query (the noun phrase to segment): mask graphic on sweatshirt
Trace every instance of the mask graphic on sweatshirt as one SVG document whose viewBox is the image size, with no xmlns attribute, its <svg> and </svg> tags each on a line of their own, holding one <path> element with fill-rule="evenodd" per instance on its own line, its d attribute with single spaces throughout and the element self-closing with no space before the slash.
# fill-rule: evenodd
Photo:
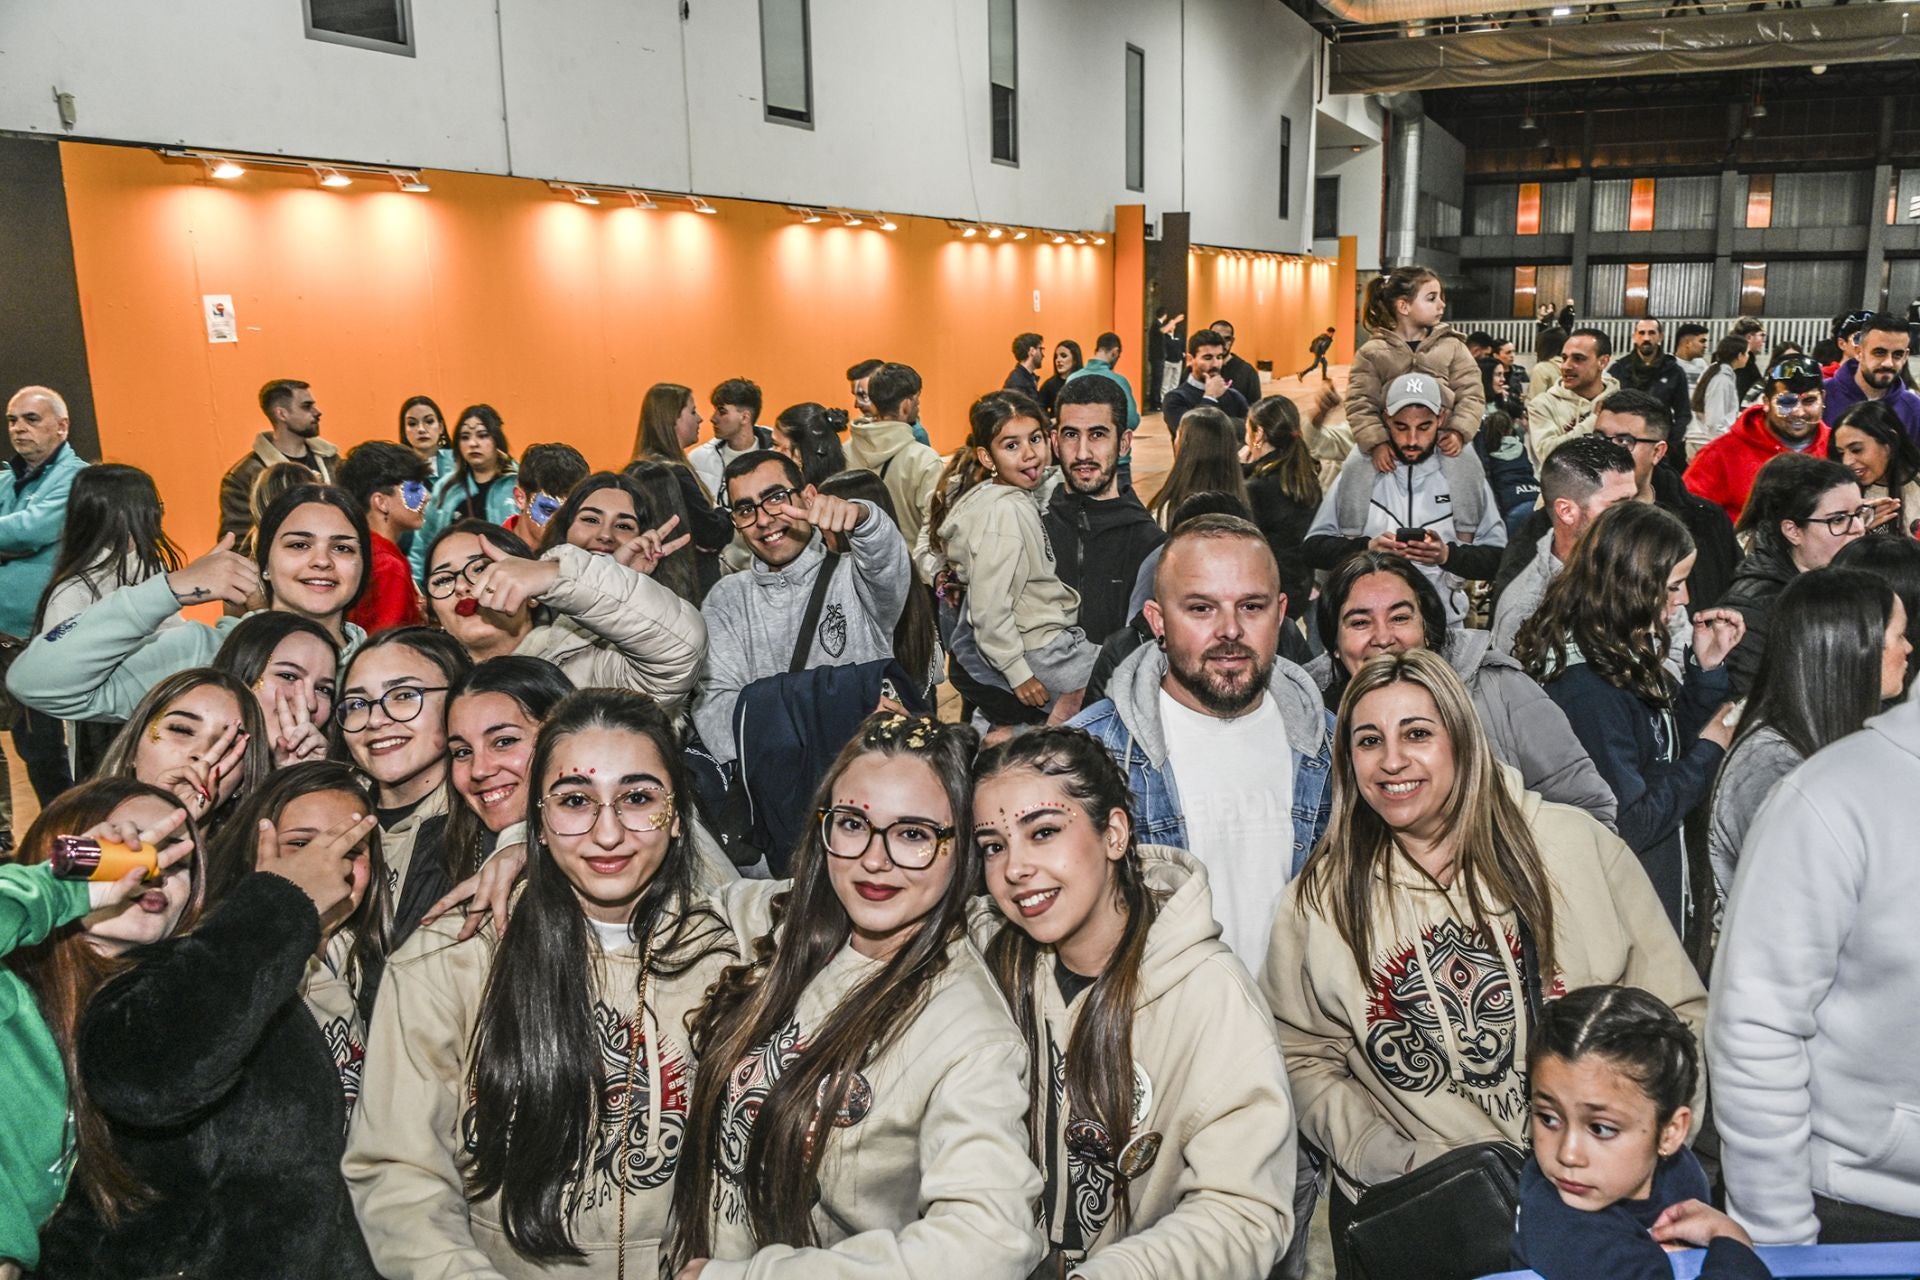
<svg viewBox="0 0 1920 1280">
<path fill-rule="evenodd" d="M 747 1176 L 747 1153 L 754 1124 L 766 1100 L 782 1076 L 808 1048 L 797 1020 L 791 1020 L 758 1049 L 741 1060 L 731 1074 L 720 1120 L 717 1200 L 725 1221 L 736 1224 L 746 1220 L 745 1202 L 741 1187 Z M 874 1094 L 866 1075 L 856 1072 L 832 1123 L 834 1128 L 848 1128 L 861 1122 L 873 1108 Z"/>
<path fill-rule="evenodd" d="M 1503 958 L 1484 934 L 1451 917 L 1426 926 L 1413 940 L 1397 943 L 1372 974 L 1365 1052 L 1378 1074 L 1391 1088 L 1423 1096 L 1443 1087 L 1474 1102 L 1496 1121 L 1511 1121 L 1526 1108 L 1524 1080 L 1515 1055 L 1518 946 L 1501 931 L 1500 940 L 1509 953 Z"/>
<path fill-rule="evenodd" d="M 331 1058 L 340 1078 L 344 1096 L 346 1119 L 350 1124 L 360 1091 L 365 1049 L 364 1044 L 346 1018 L 332 1017 L 323 1022 L 320 1028 Z"/>
<path fill-rule="evenodd" d="M 1104 1153 L 1124 1148 L 1130 1138 L 1114 1144 L 1098 1121 L 1068 1117 L 1065 1056 L 1059 1044 L 1049 1041 L 1054 1116 L 1067 1118 L 1064 1136 L 1068 1185 L 1068 1213 L 1072 1220 L 1071 1230 L 1060 1234 L 1069 1247 L 1083 1250 L 1096 1240 L 1114 1211 L 1116 1186 L 1115 1161 Z M 1141 1134 L 1150 1113 L 1153 1099 L 1153 1083 L 1142 1065 L 1135 1060 L 1131 1123 L 1132 1135 Z M 1044 1204 L 1050 1210 L 1055 1200 L 1050 1188 Z"/>
</svg>

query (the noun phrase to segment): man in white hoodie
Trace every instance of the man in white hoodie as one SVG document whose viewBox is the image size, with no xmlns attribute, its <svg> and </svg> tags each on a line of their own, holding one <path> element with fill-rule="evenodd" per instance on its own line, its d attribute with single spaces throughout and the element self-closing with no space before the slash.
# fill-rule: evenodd
<svg viewBox="0 0 1920 1280">
<path fill-rule="evenodd" d="M 1915 928 L 1920 879 L 1910 816 L 1899 798 L 1920 793 L 1920 704 L 1908 700 L 1824 750 L 1783 779 L 1754 819 L 1741 854 L 1713 974 L 1706 1044 L 1731 1214 L 1762 1244 L 1920 1240 L 1920 991 L 1920 931 Z"/>
</svg>

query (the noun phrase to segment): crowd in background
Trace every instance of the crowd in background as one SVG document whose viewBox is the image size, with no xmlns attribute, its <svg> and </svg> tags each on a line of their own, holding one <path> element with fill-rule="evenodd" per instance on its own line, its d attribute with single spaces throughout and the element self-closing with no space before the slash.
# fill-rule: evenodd
<svg viewBox="0 0 1920 1280">
<path fill-rule="evenodd" d="M 1155 493 L 1134 492 L 1131 448 L 1142 417 L 1113 332 L 1082 344 L 1019 334 L 1004 387 L 979 396 L 950 455 L 931 447 L 915 368 L 872 358 L 847 369 L 851 407 L 768 407 L 751 379 L 647 390 L 627 457 L 593 460 L 562 439 L 516 447 L 497 408 L 406 399 L 391 437 L 339 448 L 322 435 L 321 389 L 288 377 L 260 388 L 264 428 L 219 483 L 219 545 L 190 561 L 166 534 L 164 497 L 141 469 L 78 457 L 58 391 L 28 386 L 6 405 L 14 459 L 0 476 L 0 618 L 12 739 L 40 807 L 0 860 L 0 1062 L 13 1092 L 0 1153 L 0 1276 L 938 1276 L 1301 1277 L 1322 1199 L 1338 1276 L 1667 1275 L 1663 1246 L 1706 1248 L 1705 1276 L 1767 1275 L 1752 1245 L 1920 1239 L 1920 1128 L 1911 1073 L 1920 865 L 1905 855 L 1899 797 L 1920 782 L 1920 710 L 1907 701 L 1920 622 L 1920 418 L 1905 320 L 1864 310 L 1836 318 L 1830 350 L 1768 349 L 1756 320 L 1722 337 L 1642 318 L 1625 353 L 1565 308 L 1543 308 L 1530 369 L 1507 342 L 1451 329 L 1439 276 L 1404 266 L 1368 284 L 1365 339 L 1336 390 L 1327 328 L 1296 375 L 1236 355 L 1233 326 L 1155 317 L 1145 390 L 1173 445 Z"/>
</svg>

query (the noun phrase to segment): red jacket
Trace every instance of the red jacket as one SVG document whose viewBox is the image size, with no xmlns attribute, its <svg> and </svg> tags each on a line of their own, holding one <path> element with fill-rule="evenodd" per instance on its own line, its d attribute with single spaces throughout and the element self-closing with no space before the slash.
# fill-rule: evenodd
<svg viewBox="0 0 1920 1280">
<path fill-rule="evenodd" d="M 419 591 L 413 581 L 408 559 L 395 543 L 378 533 L 372 533 L 372 555 L 367 590 L 348 615 L 348 619 L 371 635 L 390 628 L 423 624 L 426 618 Z"/>
<path fill-rule="evenodd" d="M 1789 448 L 1766 424 L 1767 405 L 1758 403 L 1742 411 L 1725 434 L 1700 450 L 1688 464 L 1683 479 L 1690 492 L 1721 506 L 1731 520 L 1737 524 L 1757 474 L 1768 461 Z M 1820 458 L 1826 457 L 1830 430 L 1822 423 L 1805 452 Z"/>
</svg>

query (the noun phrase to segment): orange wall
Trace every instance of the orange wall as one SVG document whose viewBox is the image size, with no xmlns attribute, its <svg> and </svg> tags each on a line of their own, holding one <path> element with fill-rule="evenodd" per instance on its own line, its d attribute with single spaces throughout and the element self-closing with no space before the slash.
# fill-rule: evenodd
<svg viewBox="0 0 1920 1280">
<path fill-rule="evenodd" d="M 1344 331 L 1350 344 L 1352 299 L 1341 295 L 1339 263 L 1331 258 L 1240 257 L 1191 251 L 1188 264 L 1188 333 L 1221 318 L 1235 324 L 1235 353 L 1254 364 L 1270 359 L 1275 377 L 1291 376 L 1309 363 L 1308 342 L 1330 325 Z"/>
<path fill-rule="evenodd" d="M 1019 331 L 1091 341 L 1113 322 L 1112 247 L 962 240 L 941 220 L 898 217 L 898 231 L 801 224 L 781 206 L 715 199 L 719 215 L 582 206 L 532 180 L 432 171 L 430 194 L 408 195 L 363 176 L 347 191 L 322 190 L 306 175 L 254 169 L 235 183 L 212 182 L 199 164 L 165 160 L 148 149 L 61 144 L 88 355 L 105 456 L 149 469 L 169 502 L 168 529 L 192 553 L 212 543 L 218 478 L 263 426 L 254 395 L 268 378 L 294 376 L 312 382 L 328 439 L 344 447 L 371 438 L 394 439 L 398 405 L 410 393 L 433 394 L 449 415 L 478 400 L 499 408 L 514 446 L 565 439 L 602 467 L 627 461 L 642 393 L 655 381 L 685 382 L 701 397 L 725 376 L 751 376 L 766 392 L 765 420 L 801 399 L 847 406 L 846 366 L 871 355 L 909 362 L 927 379 L 922 418 L 941 450 L 959 444 L 972 398 L 1001 384 Z M 201 294 L 232 294 L 241 341 L 227 346 L 206 343 Z"/>
<path fill-rule="evenodd" d="M 1146 327 L 1145 304 L 1145 207 L 1141 205 L 1115 206 L 1112 331 L 1122 337 L 1122 352 L 1117 371 L 1132 384 L 1136 401 L 1143 398 L 1141 337 Z"/>
</svg>

